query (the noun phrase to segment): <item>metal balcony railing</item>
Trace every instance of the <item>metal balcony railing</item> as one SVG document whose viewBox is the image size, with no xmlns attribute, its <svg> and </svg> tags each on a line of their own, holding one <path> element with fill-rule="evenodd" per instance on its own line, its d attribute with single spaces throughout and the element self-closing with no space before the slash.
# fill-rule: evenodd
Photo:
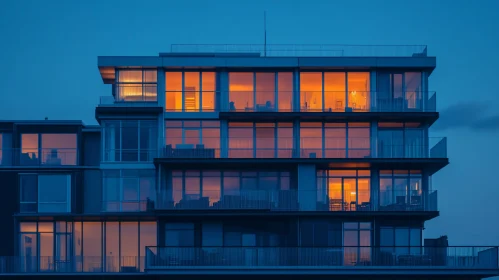
<svg viewBox="0 0 499 280">
<path fill-rule="evenodd" d="M 124 256 L 120 257 L 116 256 L 75 256 L 71 257 L 35 256 L 0 256 L 0 274 L 29 274 L 46 273 L 44 274 L 59 273 L 63 274 L 70 273 L 139 273 L 144 271 L 145 263 L 145 257 L 133 256 Z"/>
<path fill-rule="evenodd" d="M 433 269 L 437 270 L 446 269 L 452 270 L 459 269 L 498 269 L 498 247 L 494 246 L 486 247 L 461 247 L 391 246 L 379 247 L 359 246 L 341 246 L 337 247 L 146 247 L 146 269 L 153 269 L 164 270 L 173 269 L 177 270 L 182 269 L 188 270 L 205 269 L 268 269 L 285 270 L 293 268 L 324 270 L 333 268 L 348 267 L 355 269 L 366 267 L 384 269 L 392 267 L 414 269 Z"/>
<path fill-rule="evenodd" d="M 408 212 L 422 211 L 437 211 L 437 192 L 430 192 L 427 197 L 423 193 L 416 195 L 389 193 L 379 193 L 383 199 L 378 205 L 373 202 L 369 191 L 353 191 L 333 193 L 329 194 L 324 190 L 223 190 L 220 186 L 218 190 L 205 190 L 197 194 L 182 194 L 182 191 L 176 191 L 169 188 L 158 193 L 154 206 L 155 210 L 249 210 L 284 211 L 303 211 L 338 212 L 381 211 Z"/>
<path fill-rule="evenodd" d="M 170 53 L 186 53 L 219 54 L 257 54 L 258 56 L 277 57 L 427 57 L 427 45 L 353 45 L 331 44 L 237 44 L 171 44 Z M 163 56 L 169 54 L 159 54 Z"/>
</svg>

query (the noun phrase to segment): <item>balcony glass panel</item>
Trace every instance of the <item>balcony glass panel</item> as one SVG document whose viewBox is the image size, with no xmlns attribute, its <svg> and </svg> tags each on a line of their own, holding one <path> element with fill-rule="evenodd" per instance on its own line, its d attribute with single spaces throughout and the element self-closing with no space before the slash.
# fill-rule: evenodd
<svg viewBox="0 0 499 280">
<path fill-rule="evenodd" d="M 324 75 L 324 107 L 326 111 L 341 112 L 345 112 L 346 98 L 345 94 L 346 90 L 346 74 L 343 72 L 325 72 Z"/>
<path fill-rule="evenodd" d="M 256 111 L 272 111 L 276 108 L 275 103 L 275 73 L 255 73 L 256 87 L 256 105 L 254 109 Z"/>
<path fill-rule="evenodd" d="M 322 72 L 300 72 L 300 105 L 302 111 L 322 111 L 322 95 L 323 91 L 322 84 Z"/>
<path fill-rule="evenodd" d="M 369 72 L 348 72 L 348 107 L 355 111 L 370 111 L 370 92 L 369 94 L 370 87 Z"/>
<path fill-rule="evenodd" d="M 293 73 L 279 72 L 278 75 L 278 103 L 277 103 L 279 111 L 292 111 L 293 105 Z"/>
<path fill-rule="evenodd" d="M 379 210 L 384 211 L 414 211 L 435 210 L 437 209 L 426 209 L 423 199 L 422 186 L 422 177 L 420 173 L 411 173 L 409 174 L 407 170 L 394 170 L 392 171 L 386 171 L 380 172 L 380 205 Z"/>
<path fill-rule="evenodd" d="M 253 73 L 246 73 L 231 72 L 229 75 L 229 110 L 234 111 L 252 111 L 254 106 L 254 77 Z"/>
</svg>

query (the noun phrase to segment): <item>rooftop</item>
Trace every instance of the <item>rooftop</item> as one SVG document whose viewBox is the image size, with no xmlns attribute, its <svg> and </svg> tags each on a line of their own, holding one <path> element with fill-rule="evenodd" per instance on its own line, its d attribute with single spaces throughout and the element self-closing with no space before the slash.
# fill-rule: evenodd
<svg viewBox="0 0 499 280">
<path fill-rule="evenodd" d="M 240 56 L 279 57 L 408 57 L 427 57 L 427 45 L 353 45 L 331 44 L 233 44 L 172 44 L 169 53 L 160 53 L 160 56 L 175 56 L 179 54 L 189 54 L 193 56 L 225 56 L 233 54 Z"/>
</svg>

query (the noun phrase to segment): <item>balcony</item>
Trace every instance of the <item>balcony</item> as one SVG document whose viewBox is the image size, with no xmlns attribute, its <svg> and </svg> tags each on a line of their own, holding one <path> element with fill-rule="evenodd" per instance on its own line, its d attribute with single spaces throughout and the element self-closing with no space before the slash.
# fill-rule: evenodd
<svg viewBox="0 0 499 280">
<path fill-rule="evenodd" d="M 250 273 L 295 274 L 365 274 L 369 272 L 373 274 L 391 274 L 395 273 L 413 275 L 415 271 L 440 274 L 447 273 L 459 275 L 463 273 L 488 273 L 492 275 L 498 275 L 498 247 L 370 247 L 350 247 L 341 247 L 193 247 L 146 247 L 146 262 L 145 271 L 155 273 L 178 273 L 182 271 L 201 273 L 225 273 L 246 274 Z"/>
<path fill-rule="evenodd" d="M 411 139 L 412 143 L 402 144 L 409 140 L 401 139 L 390 139 L 386 141 L 376 140 L 372 138 L 364 137 L 335 138 L 305 137 L 300 139 L 300 148 L 292 148 L 295 144 L 293 138 L 278 139 L 266 138 L 257 138 L 256 143 L 264 143 L 268 146 L 275 146 L 275 140 L 280 146 L 284 144 L 285 148 L 264 148 L 254 147 L 254 139 L 233 137 L 219 140 L 228 143 L 229 148 L 225 149 L 207 147 L 202 144 L 185 144 L 167 145 L 161 150 L 160 157 L 166 159 L 207 159 L 230 158 L 237 159 L 248 158 L 259 159 L 290 158 L 310 159 L 314 158 L 335 159 L 369 159 L 373 158 L 386 159 L 414 159 L 447 158 L 447 137 L 430 137 L 427 142 L 423 139 Z M 185 143 L 199 143 L 200 139 L 196 138 L 186 138 Z"/>
<path fill-rule="evenodd" d="M 411 195 L 407 194 L 396 194 L 389 193 L 390 197 L 394 196 L 396 199 L 386 199 L 386 195 L 379 194 L 385 198 L 381 205 L 374 204 L 370 198 L 370 193 L 355 192 L 346 194 L 342 199 L 342 192 L 329 195 L 320 190 L 251 190 L 232 191 L 222 194 L 220 190 L 203 191 L 203 194 L 186 194 L 175 201 L 172 197 L 182 194 L 173 193 L 171 189 L 159 193 L 155 205 L 155 210 L 192 210 L 196 211 L 253 210 L 280 212 L 307 211 L 330 212 L 430 212 L 437 212 L 437 191 L 430 192 L 426 197 L 422 194 Z"/>
<path fill-rule="evenodd" d="M 314 44 L 304 45 L 297 44 L 293 45 L 289 44 L 268 44 L 264 45 L 260 44 L 172 44 L 169 52 L 174 53 L 227 54 L 236 54 L 247 55 L 252 54 L 264 57 L 427 57 L 427 45 L 358 45 Z"/>
<path fill-rule="evenodd" d="M 145 263 L 145 257 L 129 256 L 122 257 L 108 256 L 104 257 L 98 256 L 87 256 L 65 257 L 61 256 L 57 257 L 47 256 L 0 256 L 0 274 L 50 274 L 65 274 L 69 273 L 82 274 L 86 273 L 92 275 L 109 273 L 113 274 L 120 273 L 140 273 L 144 271 Z"/>
<path fill-rule="evenodd" d="M 233 113 L 254 112 L 264 113 L 273 112 L 295 112 L 318 113 L 347 113 L 378 112 L 386 113 L 395 112 L 421 113 L 422 112 L 436 112 L 436 92 L 401 92 L 397 93 L 387 92 L 365 91 L 353 91 L 349 92 L 343 91 L 302 91 L 298 93 L 292 92 L 275 91 L 270 92 L 252 91 L 231 91 L 229 92 L 220 92 L 221 95 L 229 97 L 229 103 L 221 105 L 221 111 Z M 293 95 L 300 96 L 299 107 L 293 105 Z M 422 98 L 428 96 L 426 100 Z M 401 97 L 394 97 L 396 95 Z"/>
<path fill-rule="evenodd" d="M 45 166 L 49 167 L 62 166 L 73 166 L 78 165 L 78 149 L 66 148 L 49 148 L 47 149 L 27 148 L 21 149 L 0 149 L 0 166 Z"/>
</svg>

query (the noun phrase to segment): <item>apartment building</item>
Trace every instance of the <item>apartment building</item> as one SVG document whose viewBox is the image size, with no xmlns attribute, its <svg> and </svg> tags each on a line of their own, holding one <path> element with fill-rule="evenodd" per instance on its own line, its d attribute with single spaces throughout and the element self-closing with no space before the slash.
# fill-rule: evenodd
<svg viewBox="0 0 499 280">
<path fill-rule="evenodd" d="M 133 277 L 183 279 L 275 276 L 288 278 L 383 279 L 478 279 L 499 275 L 498 247 L 449 246 L 447 237 L 431 238 L 424 234 L 425 222 L 438 216 L 437 189 L 444 186 L 432 186 L 431 177 L 449 163 L 446 138 L 431 137 L 429 129 L 439 116 L 429 79 L 436 66 L 436 58 L 428 55 L 426 46 L 340 46 L 172 45 L 170 52 L 138 57 L 98 57 L 98 66 L 103 82 L 109 85 L 109 95 L 102 97 L 94 112 L 99 125 L 91 126 L 78 121 L 0 121 L 0 184 L 4 185 L 0 218 L 4 227 L 0 256 L 0 274 L 25 277 Z"/>
</svg>

